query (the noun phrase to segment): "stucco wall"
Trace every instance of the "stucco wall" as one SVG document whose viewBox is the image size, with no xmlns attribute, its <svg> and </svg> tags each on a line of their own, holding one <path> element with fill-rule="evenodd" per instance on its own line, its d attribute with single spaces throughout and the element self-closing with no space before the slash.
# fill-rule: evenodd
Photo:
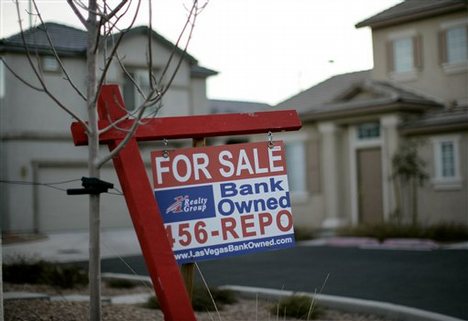
<svg viewBox="0 0 468 321">
<path fill-rule="evenodd" d="M 0 100 L 1 107 L 0 174 L 2 179 L 10 181 L 41 182 L 55 182 L 87 176 L 87 147 L 74 147 L 71 139 L 70 128 L 72 117 L 59 109 L 49 97 L 24 85 L 5 69 L 5 96 Z M 67 196 L 65 192 L 41 186 L 2 184 L 0 194 L 1 230 L 31 232 L 35 227 L 43 231 L 88 228 L 88 207 L 87 196 Z M 188 115 L 192 113 L 205 113 L 208 107 L 205 79 L 192 79 L 190 73 L 190 65 L 185 60 L 181 66 L 171 88 L 163 99 L 163 107 L 159 116 Z M 62 73 L 45 73 L 44 77 L 50 87 L 52 93 L 62 100 L 79 116 L 86 120 L 86 104 L 64 79 Z M 131 224 L 123 197 L 114 195 L 103 195 L 102 208 L 102 219 L 103 227 L 123 227 Z M 146 66 L 146 37 L 137 35 L 126 39 L 122 44 L 119 54 L 126 66 L 133 68 Z M 62 60 L 77 87 L 85 93 L 86 83 L 86 71 L 84 57 L 67 57 Z M 12 68 L 20 75 L 37 84 L 24 56 L 17 54 L 2 54 Z M 161 69 L 169 58 L 170 53 L 167 48 L 153 41 L 153 55 L 155 66 Z M 161 146 L 161 143 L 146 144 L 142 147 L 142 155 L 151 181 L 150 160 L 150 151 Z M 110 70 L 108 81 L 123 84 L 123 72 L 115 62 Z M 118 180 L 111 165 L 106 165 L 102 171 L 102 178 L 115 184 L 119 188 Z M 81 181 L 58 186 L 64 188 L 80 188 Z M 177 56 L 169 69 L 168 76 L 176 68 Z M 102 153 L 106 153 L 108 148 L 102 147 Z M 185 142 L 175 142 L 180 145 Z M 134 48 L 145 48 L 140 50 Z"/>
<path fill-rule="evenodd" d="M 375 30 L 372 31 L 374 64 L 373 75 L 374 78 L 380 80 L 393 80 L 416 91 L 443 103 L 450 104 L 454 101 L 468 103 L 468 73 L 466 69 L 460 71 L 455 73 L 447 73 L 439 62 L 439 50 L 438 35 L 441 30 L 443 25 L 461 19 L 467 19 L 466 13 L 456 13 L 428 19 Z M 387 67 L 387 42 L 391 37 L 403 33 L 413 33 L 418 36 L 422 36 L 422 67 L 416 71 L 416 79 L 407 81 L 392 78 Z"/>
<path fill-rule="evenodd" d="M 69 127 L 72 117 L 59 108 L 52 99 L 45 94 L 34 90 L 26 86 L 15 77 L 9 71 L 5 71 L 5 96 L 2 100 L 2 133 L 18 133 L 26 131 L 29 132 L 68 133 Z M 62 73 L 44 73 L 44 79 L 53 94 L 76 114 L 83 118 L 86 113 L 86 104 L 63 78 Z M 86 82 L 84 63 L 82 59 L 76 58 L 64 58 L 63 62 L 75 84 L 84 94 Z M 10 66 L 17 74 L 31 82 L 35 85 L 38 85 L 38 81 L 34 79 L 31 69 L 24 56 L 13 54 L 9 54 L 3 56 Z"/>
<path fill-rule="evenodd" d="M 447 189 L 441 188 L 434 181 L 435 174 L 434 147 L 433 138 L 438 136 L 422 136 L 416 137 L 423 143 L 419 149 L 419 154 L 427 165 L 425 169 L 429 175 L 429 179 L 425 183 L 423 187 L 419 189 L 418 198 L 418 204 L 419 208 L 418 215 L 419 221 L 423 224 L 429 224 L 443 222 L 448 222 L 468 224 L 468 131 L 452 134 L 459 137 L 459 158 L 460 174 L 462 181 L 460 187 Z"/>
</svg>

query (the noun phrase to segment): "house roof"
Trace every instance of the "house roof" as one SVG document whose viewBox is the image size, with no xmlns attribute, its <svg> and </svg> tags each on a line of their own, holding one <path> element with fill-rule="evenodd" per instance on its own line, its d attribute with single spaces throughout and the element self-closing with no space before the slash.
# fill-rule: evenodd
<svg viewBox="0 0 468 321">
<path fill-rule="evenodd" d="M 440 111 L 429 112 L 414 120 L 409 120 L 403 123 L 400 127 L 403 134 L 410 135 L 423 134 L 459 130 L 468 130 L 468 107 L 458 107 L 456 108 Z"/>
<path fill-rule="evenodd" d="M 468 9 L 468 1 L 464 0 L 407 0 L 379 13 L 356 24 L 357 28 L 369 26 L 375 29 L 388 26 L 400 24 L 405 22 L 423 19 L 438 15 L 445 14 L 457 11 Z"/>
<path fill-rule="evenodd" d="M 210 100 L 210 112 L 215 114 L 228 113 L 250 113 L 269 109 L 272 107 L 268 104 L 264 103 L 243 101 L 223 100 Z"/>
<path fill-rule="evenodd" d="M 442 108 L 441 104 L 433 100 L 388 82 L 372 80 L 369 71 L 364 71 L 339 75 L 332 77 L 317 85 L 277 105 L 276 108 L 295 108 L 304 121 L 313 121 L 342 118 L 374 114 L 378 113 L 399 111 L 418 112 L 425 111 L 432 108 Z"/>
<path fill-rule="evenodd" d="M 76 55 L 83 56 L 86 54 L 87 42 L 87 32 L 83 30 L 57 23 L 51 22 L 47 22 L 24 31 L 24 39 L 30 50 L 36 51 L 40 54 L 51 54 L 49 39 L 54 46 L 58 54 L 64 56 Z M 0 39 L 0 52 L 25 52 L 22 33 L 18 33 L 7 38 Z M 217 72 L 204 67 L 198 66 L 198 62 L 194 57 L 187 53 L 183 56 L 192 67 L 192 76 L 197 77 L 206 77 L 217 74 Z M 169 50 L 175 49 L 179 54 L 183 54 L 183 50 L 177 47 L 168 40 L 153 30 L 151 30 L 151 34 L 158 42 Z M 126 36 L 141 34 L 147 35 L 150 29 L 146 26 L 139 26 L 124 31 Z"/>
<path fill-rule="evenodd" d="M 371 71 L 367 70 L 365 71 L 353 72 L 334 76 L 322 82 L 291 97 L 275 106 L 275 108 L 282 109 L 296 109 L 299 114 L 303 114 L 309 112 L 318 108 L 324 104 L 331 101 L 339 94 L 348 89 L 352 85 L 371 78 Z"/>
<path fill-rule="evenodd" d="M 72 27 L 61 24 L 50 22 L 28 29 L 24 31 L 24 39 L 27 45 L 31 49 L 38 50 L 39 52 L 50 53 L 50 45 L 47 37 L 47 33 L 49 34 L 50 40 L 59 54 L 74 54 L 83 55 L 86 53 L 87 43 L 87 34 L 85 31 Z M 24 52 L 25 50 L 21 33 L 18 33 L 7 38 L 0 39 L 0 52 Z"/>
</svg>

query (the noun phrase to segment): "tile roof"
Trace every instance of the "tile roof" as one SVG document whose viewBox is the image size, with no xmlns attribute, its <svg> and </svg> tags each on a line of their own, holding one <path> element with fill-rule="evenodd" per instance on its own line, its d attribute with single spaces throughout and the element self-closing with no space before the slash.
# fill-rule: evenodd
<svg viewBox="0 0 468 321">
<path fill-rule="evenodd" d="M 401 23 L 425 18 L 437 15 L 444 14 L 456 11 L 465 10 L 468 8 L 468 2 L 465 0 L 407 0 L 394 6 L 356 24 L 356 28 L 368 26 L 374 28 L 383 27 Z"/>
<path fill-rule="evenodd" d="M 50 45 L 47 35 L 48 34 L 50 39 L 56 50 L 61 55 L 85 55 L 87 46 L 87 31 L 57 23 L 51 22 L 47 22 L 42 25 L 37 26 L 24 31 L 24 38 L 30 50 L 38 51 L 40 53 L 51 54 Z M 7 38 L 0 39 L 0 52 L 24 52 L 23 38 L 20 32 Z M 193 77 L 204 78 L 217 74 L 216 71 L 200 66 L 198 66 L 198 62 L 194 57 L 185 52 L 185 59 L 192 67 L 191 73 Z M 174 49 L 175 45 L 165 38 L 153 30 L 151 30 L 151 34 L 156 40 L 170 51 Z M 127 36 L 138 34 L 143 34 L 147 35 L 149 30 L 148 26 L 138 26 L 125 31 Z M 182 54 L 183 50 L 176 48 L 177 53 Z"/>
<path fill-rule="evenodd" d="M 270 104 L 263 103 L 243 101 L 223 100 L 210 100 L 210 109 L 211 113 L 217 114 L 226 113 L 248 113 L 266 110 L 271 108 Z"/>
<path fill-rule="evenodd" d="M 340 94 L 354 84 L 363 82 L 371 77 L 371 73 L 370 69 L 365 71 L 353 72 L 334 76 L 316 85 L 297 94 L 275 106 L 278 109 L 296 109 L 299 114 L 305 113 L 318 108 L 336 98 Z"/>
<path fill-rule="evenodd" d="M 61 24 L 50 22 L 43 24 L 24 31 L 24 37 L 26 42 L 31 49 L 45 50 L 49 51 L 50 47 L 46 32 L 48 33 L 51 41 L 59 53 L 67 53 L 83 54 L 86 52 L 87 42 L 87 33 L 83 30 Z M 7 38 L 0 40 L 0 50 L 24 51 L 23 40 L 20 32 Z"/>
<path fill-rule="evenodd" d="M 409 120 L 402 124 L 400 127 L 405 134 L 420 134 L 428 132 L 441 131 L 446 130 L 461 129 L 468 130 L 468 107 L 458 107 L 456 108 L 440 111 L 428 112 L 417 119 Z"/>
<path fill-rule="evenodd" d="M 303 120 L 316 120 L 328 118 L 338 118 L 364 114 L 398 110 L 417 111 L 424 111 L 433 108 L 442 108 L 441 104 L 429 98 L 411 91 L 407 89 L 388 82 L 372 80 L 369 71 L 362 71 L 353 73 L 338 75 L 330 78 L 309 89 L 302 92 L 275 106 L 275 108 L 287 109 L 292 108 L 297 110 Z"/>
</svg>

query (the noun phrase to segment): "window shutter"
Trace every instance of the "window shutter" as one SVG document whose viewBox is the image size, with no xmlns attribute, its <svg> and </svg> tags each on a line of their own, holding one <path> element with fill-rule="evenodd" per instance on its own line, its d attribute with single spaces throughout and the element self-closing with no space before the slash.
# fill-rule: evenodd
<svg viewBox="0 0 468 321">
<path fill-rule="evenodd" d="M 413 64 L 416 69 L 421 69 L 423 65 L 423 57 L 422 52 L 423 54 L 422 41 L 422 37 L 423 36 L 419 35 L 412 38 L 413 46 Z"/>
<path fill-rule="evenodd" d="M 311 193 L 315 194 L 320 193 L 321 189 L 320 178 L 320 148 L 319 141 L 315 140 L 307 143 L 307 174 L 308 189 Z"/>
<path fill-rule="evenodd" d="M 388 72 L 393 72 L 394 70 L 394 62 L 393 41 L 387 41 L 386 46 L 386 52 L 387 64 L 387 68 Z"/>
<path fill-rule="evenodd" d="M 446 36 L 446 32 L 447 31 L 443 30 L 439 32 L 438 37 L 438 43 L 439 59 L 439 63 L 442 64 L 447 62 L 447 49 Z"/>
</svg>

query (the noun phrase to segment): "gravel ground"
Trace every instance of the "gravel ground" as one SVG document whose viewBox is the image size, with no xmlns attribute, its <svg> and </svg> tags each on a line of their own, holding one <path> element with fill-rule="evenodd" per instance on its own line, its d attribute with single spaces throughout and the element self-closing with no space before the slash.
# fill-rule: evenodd
<svg viewBox="0 0 468 321">
<path fill-rule="evenodd" d="M 4 302 L 5 314 L 5 321 L 83 321 L 88 320 L 88 303 L 80 302 L 53 302 L 45 300 L 14 300 Z M 270 314 L 269 310 L 273 302 L 240 299 L 236 304 L 224 306 L 218 317 L 217 312 L 196 312 L 197 321 L 212 321 L 216 320 L 227 321 L 243 321 L 254 320 L 265 321 L 269 320 L 273 321 L 279 319 L 274 315 Z M 148 309 L 138 305 L 102 304 L 102 321 L 164 321 L 161 311 Z M 327 310 L 319 320 L 324 321 L 390 321 L 375 316 Z M 23 291 L 41 293 L 52 295 L 86 293 L 86 289 L 59 291 L 47 286 L 15 285 L 5 284 L 5 291 Z M 103 284 L 102 292 L 104 296 L 109 296 L 136 293 L 148 293 L 149 289 L 143 286 L 127 290 L 109 288 Z M 295 319 L 280 319 L 284 321 L 290 321 Z"/>
</svg>

